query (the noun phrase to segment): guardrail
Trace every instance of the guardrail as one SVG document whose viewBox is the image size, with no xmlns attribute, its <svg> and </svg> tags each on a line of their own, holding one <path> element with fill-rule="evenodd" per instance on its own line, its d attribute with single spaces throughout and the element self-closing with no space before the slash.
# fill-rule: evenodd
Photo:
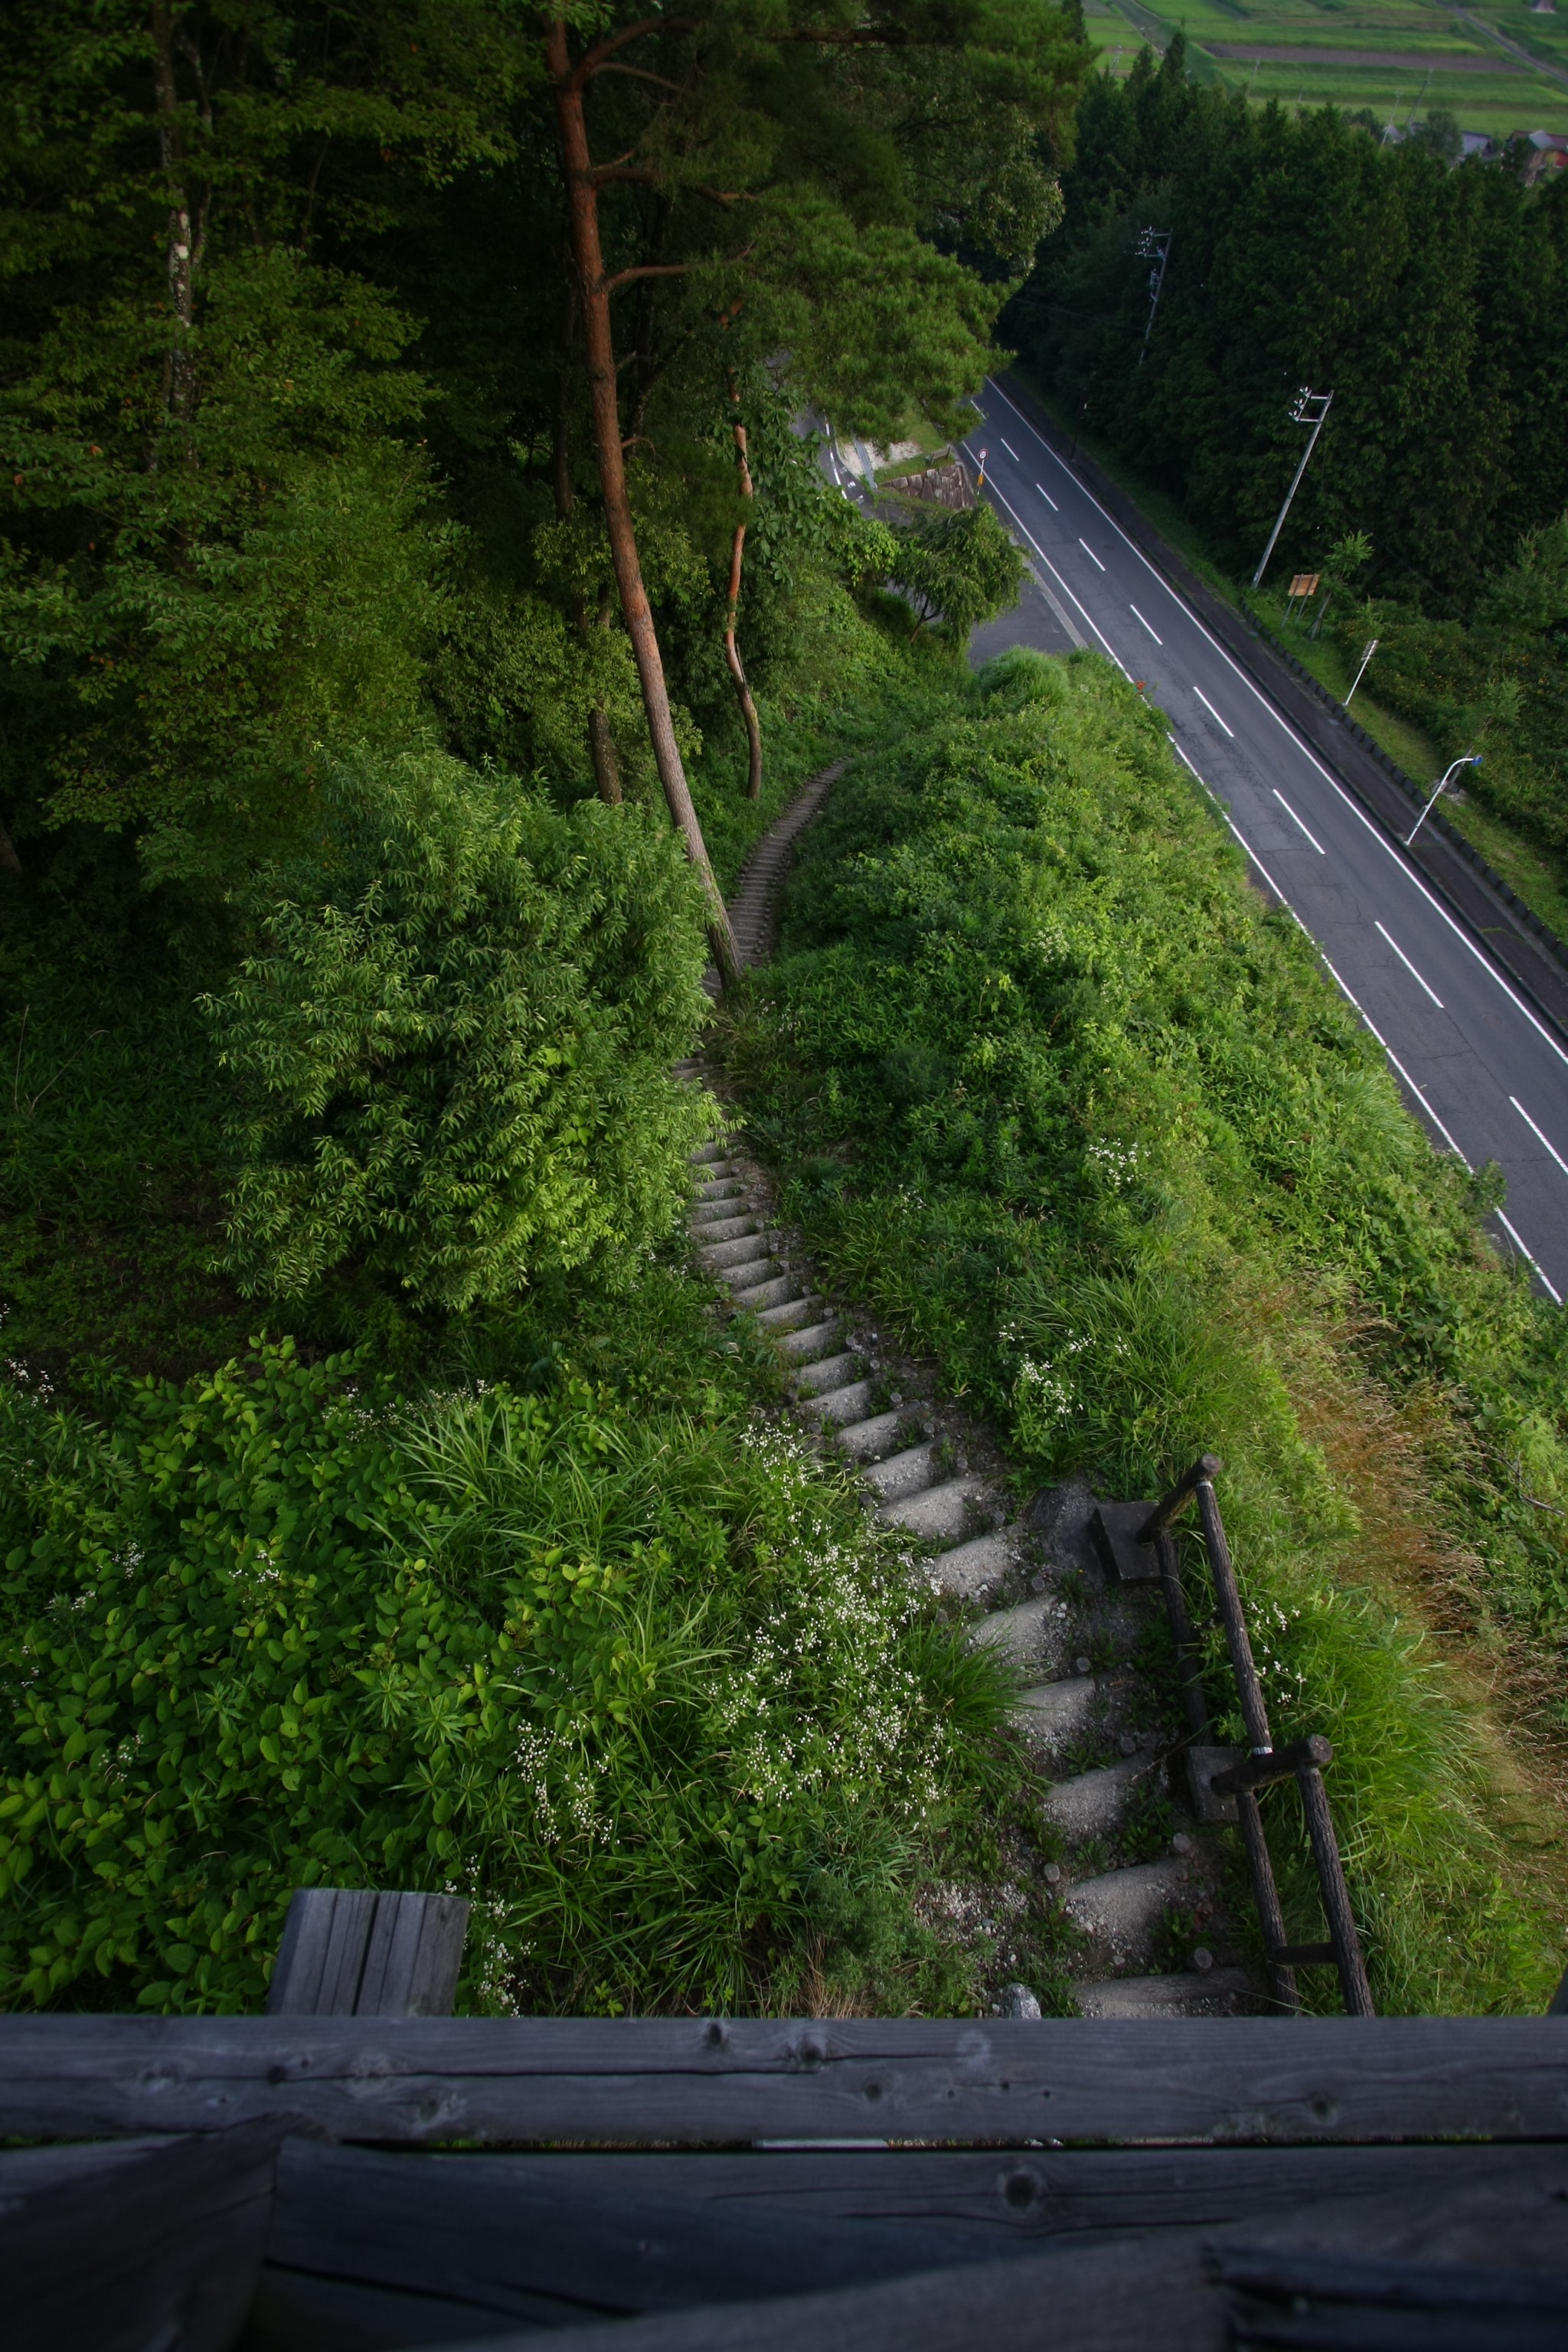
<svg viewBox="0 0 1568 2352">
<path fill-rule="evenodd" d="M 1375 2013 L 1322 1774 L 1333 1757 L 1331 1742 L 1315 1735 L 1276 1749 L 1213 1481 L 1222 1466 L 1216 1456 L 1204 1455 L 1131 1532 L 1133 1542 L 1153 1549 L 1178 1656 L 1189 1742 L 1219 1767 L 1206 1772 L 1206 1785 L 1214 1799 L 1234 1801 L 1262 1930 L 1274 1999 L 1287 2011 L 1300 2011 L 1298 1968 L 1331 1964 L 1337 1968 L 1346 2014 L 1368 2018 Z M 1209 1746 L 1214 1733 L 1199 1666 L 1199 1649 L 1182 1580 L 1173 1523 L 1195 1500 L 1215 1603 L 1237 1689 L 1248 1752 L 1233 1762 Z M 1258 1800 L 1262 1790 L 1293 1780 L 1300 1793 L 1329 1934 L 1321 1943 L 1293 1944 L 1289 1940 Z"/>
</svg>

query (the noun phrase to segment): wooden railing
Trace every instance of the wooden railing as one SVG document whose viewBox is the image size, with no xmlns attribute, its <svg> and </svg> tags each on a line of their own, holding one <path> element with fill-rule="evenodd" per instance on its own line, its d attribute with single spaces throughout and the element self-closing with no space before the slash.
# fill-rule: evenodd
<svg viewBox="0 0 1568 2352">
<path fill-rule="evenodd" d="M 1368 2018 L 1375 2013 L 1322 1775 L 1333 1754 L 1330 1741 L 1317 1735 L 1275 1748 L 1215 1488 L 1220 1461 L 1208 1454 L 1200 1458 L 1132 1533 L 1135 1544 L 1153 1549 L 1178 1655 L 1189 1741 L 1200 1748 L 1214 1738 L 1196 1641 L 1181 1575 L 1172 1524 L 1195 1500 L 1217 1616 L 1224 1631 L 1249 1753 L 1208 1777 L 1214 1798 L 1234 1801 L 1264 1939 L 1273 1997 L 1282 2009 L 1295 2012 L 1301 2005 L 1295 1972 L 1300 1967 L 1330 1964 L 1337 1968 L 1346 2014 Z M 1258 1803 L 1260 1790 L 1293 1780 L 1300 1794 L 1330 1936 L 1321 1943 L 1293 1944 L 1289 1941 Z"/>
</svg>

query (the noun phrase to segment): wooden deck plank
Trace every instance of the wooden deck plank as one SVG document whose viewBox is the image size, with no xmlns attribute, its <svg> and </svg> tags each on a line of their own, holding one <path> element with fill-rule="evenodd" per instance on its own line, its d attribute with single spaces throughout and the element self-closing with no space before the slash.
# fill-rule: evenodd
<svg viewBox="0 0 1568 2352">
<path fill-rule="evenodd" d="M 332 2137 L 422 2145 L 446 2141 L 722 2145 L 764 2140 L 910 2140 L 1003 2146 L 1047 2141 L 1276 2143 L 1437 2138 L 1554 2139 L 1568 2137 L 1568 2019 L 795 2021 L 49 2017 L 0 2019 L 0 2133 L 42 2137 L 211 2129 L 261 2114 L 296 2113 Z"/>
</svg>

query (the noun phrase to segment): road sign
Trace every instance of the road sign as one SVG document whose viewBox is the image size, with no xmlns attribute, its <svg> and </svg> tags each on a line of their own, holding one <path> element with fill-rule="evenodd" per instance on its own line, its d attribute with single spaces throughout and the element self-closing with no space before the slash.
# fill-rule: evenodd
<svg viewBox="0 0 1568 2352">
<path fill-rule="evenodd" d="M 1288 593 L 1290 599 L 1310 597 L 1317 593 L 1321 574 L 1300 573 L 1293 576 Z"/>
</svg>

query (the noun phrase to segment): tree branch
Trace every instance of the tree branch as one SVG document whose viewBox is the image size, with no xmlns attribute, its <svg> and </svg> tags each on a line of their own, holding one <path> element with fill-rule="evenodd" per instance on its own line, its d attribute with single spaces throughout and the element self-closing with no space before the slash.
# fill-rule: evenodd
<svg viewBox="0 0 1568 2352">
<path fill-rule="evenodd" d="M 636 280 L 687 274 L 689 264 L 673 265 L 647 265 L 624 270 L 605 279 L 602 290 L 607 296 L 627 284 Z"/>
<path fill-rule="evenodd" d="M 637 39 L 656 31 L 674 28 L 679 21 L 660 16 L 655 16 L 637 22 L 612 36 L 586 53 L 571 74 L 567 86 L 574 95 L 579 94 L 587 81 L 605 69 L 605 63 L 616 52 Z"/>
<path fill-rule="evenodd" d="M 682 94 L 686 86 L 647 70 L 617 61 L 597 68 L 596 72 L 616 72 L 641 79 L 678 94 Z"/>
</svg>

